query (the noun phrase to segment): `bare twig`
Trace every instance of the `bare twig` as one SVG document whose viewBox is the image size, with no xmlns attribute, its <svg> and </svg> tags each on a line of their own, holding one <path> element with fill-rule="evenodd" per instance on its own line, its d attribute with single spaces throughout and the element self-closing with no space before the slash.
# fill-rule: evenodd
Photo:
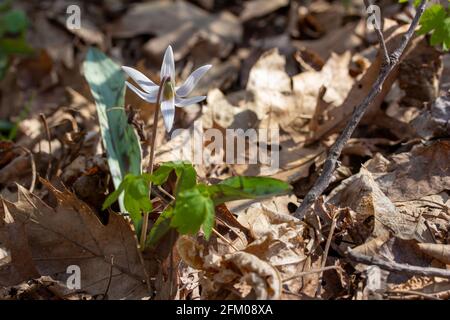
<svg viewBox="0 0 450 320">
<path fill-rule="evenodd" d="M 400 58 L 412 37 L 418 24 L 420 18 L 425 10 L 427 0 L 422 0 L 417 9 L 416 14 L 407 32 L 402 37 L 400 45 L 390 56 L 389 64 L 382 65 L 380 72 L 368 95 L 363 100 L 355 109 L 349 121 L 339 137 L 330 149 L 328 156 L 324 164 L 322 173 L 304 199 L 294 215 L 298 218 L 302 218 L 311 205 L 325 190 L 329 184 L 341 153 L 368 108 L 375 99 L 381 92 L 385 81 L 398 64 Z"/>
<path fill-rule="evenodd" d="M 371 265 L 375 265 L 379 267 L 384 270 L 412 275 L 416 275 L 434 277 L 450 278 L 450 270 L 428 267 L 424 267 L 414 266 L 406 264 L 401 264 L 396 262 L 383 260 L 377 257 L 372 257 L 358 253 L 348 248 L 347 252 L 347 256 L 352 260 L 362 264 Z"/>
<path fill-rule="evenodd" d="M 17 146 L 14 148 L 18 148 L 22 150 L 28 154 L 30 158 L 30 162 L 32 174 L 30 187 L 29 190 L 30 193 L 33 193 L 35 186 L 37 175 L 36 170 L 36 166 L 33 154 L 28 148 L 21 146 Z"/>
<path fill-rule="evenodd" d="M 154 162 L 155 150 L 156 138 L 158 123 L 159 112 L 161 100 L 161 96 L 165 85 L 168 80 L 169 82 L 169 77 L 164 77 L 161 81 L 160 86 L 158 92 L 156 104 L 156 109 L 154 115 L 152 131 L 152 136 L 150 146 L 150 159 L 148 171 L 149 175 L 153 173 Z M 145 250 L 145 245 L 147 234 L 148 226 L 149 212 L 145 212 L 144 214 L 142 227 L 141 231 L 140 242 L 140 246 L 141 250 Z M 150 181 L 149 188 L 150 192 L 149 197 L 151 196 L 152 184 Z"/>
<path fill-rule="evenodd" d="M 104 301 L 107 297 L 107 296 L 110 286 L 112 279 L 113 273 L 114 259 L 114 255 L 111 255 L 111 265 L 110 272 L 108 280 L 107 286 L 103 295 L 103 299 Z"/>
<path fill-rule="evenodd" d="M 442 300 L 441 298 L 437 297 L 433 294 L 429 294 L 418 291 L 408 290 L 387 290 L 387 293 L 399 295 L 400 295 L 419 296 L 429 300 Z"/>
<path fill-rule="evenodd" d="M 299 278 L 308 275 L 318 273 L 322 273 L 325 271 L 338 269 L 342 269 L 341 268 L 340 266 L 328 266 L 322 268 L 301 272 L 291 277 L 284 279 L 283 278 L 283 283 Z"/>
<path fill-rule="evenodd" d="M 175 197 L 168 192 L 160 186 L 157 186 L 157 189 L 172 200 L 175 200 Z"/>
<path fill-rule="evenodd" d="M 329 250 L 334 232 L 336 227 L 337 219 L 339 212 L 340 211 L 335 211 L 332 218 L 332 222 L 327 240 L 325 247 L 324 253 L 322 259 L 322 263 L 321 268 L 323 269 L 325 268 Z M 319 273 L 319 279 L 316 294 L 317 297 L 320 294 L 321 284 L 322 283 L 323 271 Z"/>
<path fill-rule="evenodd" d="M 238 251 L 240 250 L 238 249 L 227 239 L 214 228 L 212 228 L 213 233 L 221 239 L 237 252 Z"/>
</svg>

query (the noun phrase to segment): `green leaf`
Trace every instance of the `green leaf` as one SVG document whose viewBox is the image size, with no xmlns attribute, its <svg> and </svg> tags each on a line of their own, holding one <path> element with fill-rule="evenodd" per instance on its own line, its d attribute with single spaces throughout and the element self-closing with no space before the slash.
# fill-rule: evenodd
<svg viewBox="0 0 450 320">
<path fill-rule="evenodd" d="M 148 175 L 142 175 L 136 176 L 129 173 L 115 191 L 108 196 L 103 205 L 103 210 L 111 205 L 118 200 L 123 192 L 123 202 L 125 210 L 129 212 L 131 220 L 132 220 L 137 230 L 141 222 L 143 212 L 152 212 L 153 207 L 149 197 L 149 184 Z"/>
<path fill-rule="evenodd" d="M 14 124 L 8 121 L 0 119 L 0 131 L 7 132 L 9 132 L 14 126 Z"/>
<path fill-rule="evenodd" d="M 11 10 L 4 14 L 1 18 L 1 23 L 3 27 L 6 32 L 14 34 L 18 34 L 24 32 L 27 28 L 29 23 L 25 13 L 21 10 Z"/>
<path fill-rule="evenodd" d="M 171 226 L 177 229 L 180 234 L 196 234 L 202 225 L 204 230 L 206 239 L 209 239 L 213 225 L 215 216 L 214 203 L 207 193 L 199 191 L 201 190 L 197 187 L 179 192 L 178 197 L 177 197 L 173 216 Z"/>
<path fill-rule="evenodd" d="M 151 179 L 155 185 L 161 185 L 166 182 L 171 172 L 175 171 L 175 173 L 178 179 L 177 185 L 177 189 L 175 193 L 176 195 L 181 191 L 192 188 L 196 185 L 196 172 L 192 164 L 186 161 L 173 161 L 164 163 L 153 173 L 153 177 Z"/>
<path fill-rule="evenodd" d="M 434 46 L 442 45 L 443 49 L 447 51 L 449 47 L 448 45 L 450 42 L 450 23 L 449 10 L 444 8 L 441 4 L 433 4 L 426 9 L 420 20 L 420 28 L 418 32 L 420 34 L 424 34 L 431 33 L 430 44 Z"/>
<path fill-rule="evenodd" d="M 123 192 L 127 185 L 129 181 L 129 179 L 127 179 L 128 175 L 120 184 L 116 190 L 108 195 L 102 207 L 102 210 L 104 210 L 109 207 L 115 202 L 118 200 L 122 192 Z"/>
<path fill-rule="evenodd" d="M 222 181 L 216 185 L 208 186 L 209 191 L 216 205 L 229 201 L 245 199 L 260 198 L 285 194 L 291 191 L 292 187 L 287 183 L 280 180 L 268 177 L 232 177 Z"/>
<path fill-rule="evenodd" d="M 7 71 L 9 66 L 9 62 L 8 55 L 0 50 L 0 80 L 2 80 L 6 74 Z"/>
<path fill-rule="evenodd" d="M 125 80 L 124 75 L 119 66 L 100 51 L 94 48 L 90 48 L 88 52 L 83 66 L 84 74 L 89 85 L 96 104 L 103 142 L 107 152 L 108 161 L 109 167 L 116 190 L 124 178 L 126 174 L 130 173 L 137 176 L 141 174 L 141 149 L 138 136 L 136 132 L 132 126 L 128 124 L 127 117 L 124 110 Z M 122 197 L 119 197 L 119 203 L 122 211 L 127 212 Z"/>
<path fill-rule="evenodd" d="M 146 245 L 148 246 L 152 246 L 156 245 L 159 240 L 170 230 L 171 226 L 171 221 L 174 212 L 173 207 L 170 206 L 163 211 L 156 221 L 149 234 L 147 240 Z"/>
<path fill-rule="evenodd" d="M 15 38 L 0 38 L 0 50 L 4 53 L 9 55 L 12 54 L 28 54 L 33 53 L 34 50 L 28 44 L 23 36 Z"/>
</svg>

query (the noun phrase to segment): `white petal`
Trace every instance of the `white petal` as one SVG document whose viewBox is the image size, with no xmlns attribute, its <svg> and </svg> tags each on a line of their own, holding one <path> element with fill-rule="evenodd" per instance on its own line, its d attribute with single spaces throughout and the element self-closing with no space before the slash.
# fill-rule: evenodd
<svg viewBox="0 0 450 320">
<path fill-rule="evenodd" d="M 122 66 L 122 70 L 126 72 L 142 89 L 148 93 L 151 93 L 155 91 L 158 91 L 158 86 L 152 81 L 147 77 L 139 71 L 130 67 Z"/>
<path fill-rule="evenodd" d="M 175 66 L 172 48 L 171 46 L 167 46 L 169 47 L 166 49 L 163 61 L 161 68 L 161 71 L 160 76 L 162 80 L 165 77 L 170 77 L 173 82 L 175 81 Z"/>
<path fill-rule="evenodd" d="M 167 132 L 170 132 L 172 128 L 174 122 L 175 112 L 174 100 L 173 98 L 168 100 L 164 100 L 161 104 L 161 110 L 164 122 Z"/>
<path fill-rule="evenodd" d="M 156 103 L 157 92 L 147 93 L 143 92 L 127 81 L 125 82 L 129 89 L 130 89 L 134 92 L 142 99 L 150 103 Z"/>
<path fill-rule="evenodd" d="M 175 106 L 180 107 L 186 107 L 200 102 L 206 99 L 206 96 L 196 96 L 194 97 L 188 98 L 184 98 L 176 97 L 175 100 Z"/>
<path fill-rule="evenodd" d="M 176 91 L 177 95 L 181 97 L 185 97 L 189 95 L 197 84 L 198 82 L 201 78 L 212 66 L 213 65 L 205 65 L 195 70 L 186 80 Z"/>
</svg>

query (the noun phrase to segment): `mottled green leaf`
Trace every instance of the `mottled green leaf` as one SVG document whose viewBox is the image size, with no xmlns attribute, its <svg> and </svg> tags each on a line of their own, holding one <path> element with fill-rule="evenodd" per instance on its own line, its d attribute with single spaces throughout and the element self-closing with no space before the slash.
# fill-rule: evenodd
<svg viewBox="0 0 450 320">
<path fill-rule="evenodd" d="M 114 184 L 117 189 L 127 173 L 136 175 L 140 175 L 141 171 L 141 149 L 138 137 L 133 127 L 128 124 L 127 117 L 124 110 L 125 80 L 124 75 L 119 66 L 115 63 L 99 50 L 94 48 L 90 48 L 84 63 L 84 74 L 89 85 L 96 103 L 103 142 L 107 152 L 108 162 Z M 119 203 L 123 212 L 126 211 L 123 201 L 123 197 L 119 197 Z"/>
<path fill-rule="evenodd" d="M 239 200 L 244 199 L 261 198 L 280 195 L 288 193 L 292 188 L 289 184 L 280 180 L 268 177 L 232 177 L 222 181 L 216 185 L 208 186 L 209 191 L 216 205 L 229 201 Z"/>
</svg>

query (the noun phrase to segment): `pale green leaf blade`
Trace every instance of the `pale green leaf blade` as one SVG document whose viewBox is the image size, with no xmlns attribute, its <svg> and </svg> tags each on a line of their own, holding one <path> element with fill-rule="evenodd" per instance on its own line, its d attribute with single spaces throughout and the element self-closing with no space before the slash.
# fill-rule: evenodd
<svg viewBox="0 0 450 320">
<path fill-rule="evenodd" d="M 117 189 L 127 173 L 137 175 L 141 174 L 141 149 L 138 137 L 133 127 L 128 124 L 127 117 L 124 110 L 125 80 L 124 75 L 119 66 L 99 50 L 91 47 L 88 52 L 83 66 L 84 74 L 96 103 L 103 142 L 107 152 L 109 166 L 114 185 Z M 123 196 L 120 196 L 119 201 L 122 211 L 126 212 L 123 202 Z"/>
</svg>

